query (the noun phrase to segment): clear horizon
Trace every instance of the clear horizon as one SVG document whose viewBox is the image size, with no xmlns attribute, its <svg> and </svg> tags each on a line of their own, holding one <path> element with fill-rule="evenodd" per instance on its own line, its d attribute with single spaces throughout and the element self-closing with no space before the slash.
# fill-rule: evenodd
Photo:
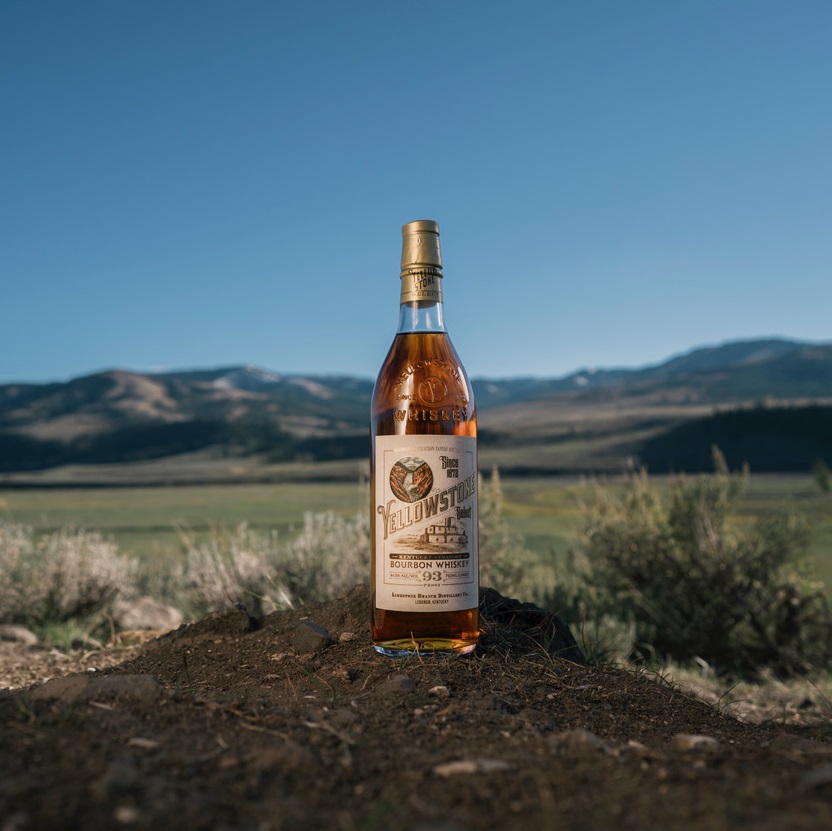
<svg viewBox="0 0 832 831">
<path fill-rule="evenodd" d="M 84 0 L 71 4 L 10 0 L 0 7 L 0 104 L 5 117 L 0 139 L 0 383 L 62 381 L 111 368 L 156 372 L 250 364 L 283 374 L 376 376 L 397 322 L 400 227 L 412 219 L 431 218 L 441 223 L 447 326 L 471 378 L 560 377 L 582 369 L 648 366 L 704 346 L 751 339 L 832 340 L 832 187 L 832 49 L 832 5 L 818 0 L 677 4 L 640 0 L 632 3 L 426 2 L 415 8 L 376 0 L 346 6 L 331 0 L 306 7 L 254 0 L 242 5 L 215 0 L 121 4 Z"/>
</svg>

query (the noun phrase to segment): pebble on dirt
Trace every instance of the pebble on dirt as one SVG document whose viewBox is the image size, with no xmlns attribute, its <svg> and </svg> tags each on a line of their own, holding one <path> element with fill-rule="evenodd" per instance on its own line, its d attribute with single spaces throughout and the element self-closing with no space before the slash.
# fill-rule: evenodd
<svg viewBox="0 0 832 831">
<path fill-rule="evenodd" d="M 412 692 L 416 686 L 416 682 L 405 674 L 395 674 L 380 683 L 375 691 L 383 695 L 402 693 L 402 694 Z"/>
<path fill-rule="evenodd" d="M 693 751 L 700 752 L 714 752 L 719 750 L 720 744 L 718 740 L 710 736 L 678 733 L 674 736 L 671 742 L 671 748 L 678 751 L 687 752 Z"/>
<path fill-rule="evenodd" d="M 39 640 L 37 635 L 22 625 L 10 624 L 2 624 L 0 627 L 0 641 L 5 641 L 20 644 L 26 646 L 34 646 L 38 644 Z"/>
<path fill-rule="evenodd" d="M 154 676 L 146 674 L 118 674 L 102 676 L 76 673 L 51 680 L 31 690 L 30 696 L 32 701 L 55 701 L 63 703 L 121 700 L 142 704 L 151 705 L 158 699 L 162 692 L 160 684 Z"/>
<path fill-rule="evenodd" d="M 145 596 L 134 599 L 117 601 L 113 611 L 113 621 L 116 627 L 121 630 L 132 630 L 143 629 L 164 632 L 176 629 L 184 622 L 184 617 L 181 611 L 152 597 Z"/>
<path fill-rule="evenodd" d="M 335 642 L 334 638 L 325 628 L 310 621 L 301 621 L 295 629 L 292 641 L 292 646 L 296 652 L 303 653 L 316 653 L 325 650 Z"/>
</svg>

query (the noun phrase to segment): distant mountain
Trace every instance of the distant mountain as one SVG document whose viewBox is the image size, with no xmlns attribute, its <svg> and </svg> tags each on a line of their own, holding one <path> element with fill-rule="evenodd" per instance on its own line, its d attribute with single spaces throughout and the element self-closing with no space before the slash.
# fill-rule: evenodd
<svg viewBox="0 0 832 831">
<path fill-rule="evenodd" d="M 229 453 L 264 454 L 271 462 L 362 457 L 367 453 L 367 419 L 373 381 L 349 376 L 310 376 L 275 373 L 253 365 L 147 374 L 118 369 L 77 378 L 64 383 L 0 385 L 0 472 L 41 469 L 68 464 L 110 463 L 151 459 L 218 446 Z M 677 407 L 715 405 L 776 399 L 782 401 L 832 398 L 832 344 L 816 344 L 780 339 L 760 339 L 696 349 L 653 366 L 579 371 L 561 378 L 474 379 L 472 383 L 485 444 L 499 432 L 491 426 L 511 422 L 503 437 L 524 435 L 524 419 L 536 418 L 541 442 L 564 431 L 541 425 L 540 412 L 555 413 L 567 407 L 588 410 L 626 400 L 629 407 Z M 572 424 L 569 436 L 581 428 Z"/>
<path fill-rule="evenodd" d="M 655 365 L 633 369 L 583 369 L 561 378 L 545 379 L 523 378 L 500 380 L 472 380 L 478 409 L 535 400 L 545 396 L 567 393 L 587 401 L 616 394 L 647 397 L 660 392 L 672 393 L 676 400 L 686 395 L 689 401 L 721 403 L 767 397 L 790 399 L 832 396 L 832 343 L 818 344 L 782 339 L 757 339 L 698 348 Z"/>
<path fill-rule="evenodd" d="M 245 421 L 269 421 L 291 433 L 306 436 L 364 426 L 372 382 L 349 377 L 326 377 L 282 376 L 254 367 L 244 366 L 217 369 L 151 374 L 114 370 L 77 378 L 65 383 L 38 384 L 13 384 L 0 386 L 0 430 L 25 434 L 34 438 L 68 441 L 128 426 L 222 419 L 230 423 Z"/>
<path fill-rule="evenodd" d="M 154 459 L 215 445 L 236 453 L 269 453 L 276 459 L 337 457 L 346 453 L 366 452 L 366 421 L 372 382 L 351 377 L 278 375 L 256 367 L 244 366 L 145 375 L 118 369 L 53 384 L 13 384 L 0 386 L 0 472 L 41 469 L 67 464 L 110 463 Z"/>
</svg>

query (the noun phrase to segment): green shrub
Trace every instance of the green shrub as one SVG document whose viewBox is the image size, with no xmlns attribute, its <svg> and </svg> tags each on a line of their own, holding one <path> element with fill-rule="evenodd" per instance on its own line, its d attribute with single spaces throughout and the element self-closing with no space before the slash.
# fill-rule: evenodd
<svg viewBox="0 0 832 831">
<path fill-rule="evenodd" d="M 503 491 L 498 470 L 495 466 L 488 481 L 481 474 L 478 478 L 478 544 L 481 585 L 493 588 L 502 594 L 527 600 L 538 600 L 543 596 L 546 576 L 551 572 L 541 564 L 540 558 L 526 548 L 522 536 L 511 531 L 504 515 Z"/>
<path fill-rule="evenodd" d="M 589 562 L 585 552 L 580 548 L 573 548 L 568 551 L 564 561 L 551 567 L 551 577 L 545 590 L 539 592 L 533 599 L 539 605 L 558 614 L 569 626 L 584 654 L 593 663 L 626 663 L 637 639 L 635 625 L 631 615 L 622 614 L 620 609 L 614 609 L 606 593 L 594 582 Z"/>
<path fill-rule="evenodd" d="M 832 491 L 832 477 L 826 464 L 823 460 L 817 459 L 812 466 L 812 473 L 815 481 L 820 490 L 825 493 Z"/>
<path fill-rule="evenodd" d="M 683 662 L 698 658 L 722 670 L 747 671 L 764 665 L 783 673 L 801 671 L 811 665 L 829 665 L 832 644 L 829 606 L 822 586 L 813 582 L 797 562 L 810 540 L 807 524 L 791 513 L 770 515 L 745 532 L 732 531 L 727 519 L 748 478 L 748 472 L 729 474 L 721 455 L 715 450 L 716 473 L 706 476 L 676 478 L 665 490 L 655 487 L 644 472 L 630 476 L 622 494 L 609 487 L 597 486 L 587 507 L 582 549 L 586 571 L 584 581 L 593 587 L 595 608 L 635 627 L 634 652 Z"/>
</svg>

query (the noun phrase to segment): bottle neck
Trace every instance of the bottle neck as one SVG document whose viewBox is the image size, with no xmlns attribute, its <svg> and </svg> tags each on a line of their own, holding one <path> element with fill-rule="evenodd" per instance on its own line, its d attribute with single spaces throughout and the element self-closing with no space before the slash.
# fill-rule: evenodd
<svg viewBox="0 0 832 831">
<path fill-rule="evenodd" d="M 400 306 L 398 333 L 439 332 L 446 332 L 443 314 L 443 301 L 428 300 L 402 302 Z"/>
<path fill-rule="evenodd" d="M 399 333 L 446 332 L 443 317 L 442 292 L 442 261 L 440 249 L 438 224 L 431 220 L 420 220 L 404 225 L 402 231 L 402 252 L 400 278 L 401 282 L 400 301 Z"/>
</svg>

